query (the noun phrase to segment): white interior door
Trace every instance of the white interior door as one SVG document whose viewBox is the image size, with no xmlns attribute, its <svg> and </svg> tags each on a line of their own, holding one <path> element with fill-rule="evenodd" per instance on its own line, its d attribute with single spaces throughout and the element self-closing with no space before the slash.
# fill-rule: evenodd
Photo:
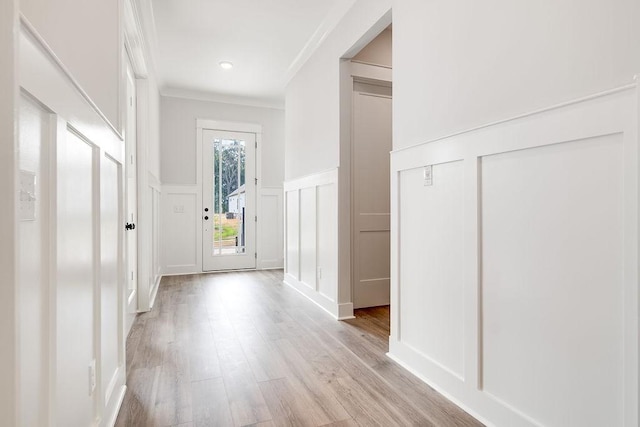
<svg viewBox="0 0 640 427">
<path fill-rule="evenodd" d="M 256 135 L 251 133 L 210 130 L 204 129 L 203 134 L 203 166 L 202 189 L 203 271 L 209 271 L 231 269 L 250 269 L 256 266 L 255 238 L 256 222 L 255 193 L 256 189 L 255 172 L 255 159 Z"/>
<path fill-rule="evenodd" d="M 354 308 L 388 305 L 390 301 L 390 173 L 390 152 L 392 148 L 392 110 L 391 87 L 377 86 L 355 82 L 353 102 L 352 173 L 352 252 L 352 263 Z"/>
<path fill-rule="evenodd" d="M 127 75 L 126 100 L 127 104 L 126 109 L 127 113 L 125 138 L 126 164 L 125 168 L 126 176 L 126 223 L 127 283 L 127 292 L 128 312 L 133 313 L 137 312 L 137 300 L 136 296 L 137 288 L 138 269 L 137 250 L 138 234 L 136 229 L 137 217 L 137 157 L 136 159 L 137 147 L 136 133 L 137 128 L 135 75 L 128 60 L 126 70 Z"/>
</svg>

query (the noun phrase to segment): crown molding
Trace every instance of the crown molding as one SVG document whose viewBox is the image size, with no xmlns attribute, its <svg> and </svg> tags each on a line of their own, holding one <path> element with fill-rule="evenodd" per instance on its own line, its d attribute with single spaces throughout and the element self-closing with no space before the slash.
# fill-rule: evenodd
<svg viewBox="0 0 640 427">
<path fill-rule="evenodd" d="M 285 74 L 283 86 L 286 86 L 310 58 L 333 30 L 336 28 L 339 23 L 356 2 L 356 0 L 345 0 L 336 2 L 335 6 L 332 8 L 313 34 L 289 66 Z"/>
</svg>

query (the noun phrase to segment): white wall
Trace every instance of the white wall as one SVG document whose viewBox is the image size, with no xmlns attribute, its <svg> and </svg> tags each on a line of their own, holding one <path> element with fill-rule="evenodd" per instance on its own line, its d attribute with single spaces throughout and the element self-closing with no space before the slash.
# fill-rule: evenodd
<svg viewBox="0 0 640 427">
<path fill-rule="evenodd" d="M 285 185 L 295 185 L 296 180 L 306 176 L 322 175 L 327 170 L 337 170 L 339 175 L 336 182 L 338 210 L 333 211 L 336 217 L 328 219 L 339 228 L 338 239 L 319 242 L 316 255 L 320 258 L 322 253 L 339 253 L 333 283 L 338 293 L 335 302 L 341 310 L 337 317 L 348 317 L 352 301 L 351 293 L 350 252 L 351 231 L 350 226 L 350 144 L 350 102 L 353 88 L 350 70 L 341 58 L 351 58 L 389 26 L 391 1 L 386 0 L 364 1 L 357 1 L 291 80 L 286 89 L 286 109 Z"/>
<path fill-rule="evenodd" d="M 121 59 L 123 44 L 120 25 L 120 1 L 108 1 L 94 0 L 78 2 L 71 0 L 20 0 L 20 10 L 41 35 L 84 90 L 116 129 L 122 130 L 121 110 L 120 105 L 122 85 L 120 84 L 122 76 Z"/>
<path fill-rule="evenodd" d="M 262 149 L 262 185 L 268 187 L 281 187 L 284 175 L 284 113 L 281 109 L 253 107 L 163 96 L 161 100 L 161 179 L 164 185 L 194 185 L 196 181 L 196 119 L 210 119 L 220 121 L 255 123 L 261 125 L 263 134 Z"/>
<path fill-rule="evenodd" d="M 18 299 L 19 349 L 18 387 L 20 400 L 18 425 L 109 425 L 114 421 L 125 390 L 125 342 L 124 319 L 125 301 L 123 273 L 124 209 L 123 184 L 124 143 L 82 91 L 70 84 L 71 78 L 57 62 L 52 51 L 24 26 L 20 34 L 19 84 L 24 90 L 20 98 L 20 141 L 18 154 L 21 182 L 27 182 L 26 176 L 34 176 L 36 184 L 25 189 L 21 183 L 17 189 L 23 201 L 31 194 L 36 215 L 26 214 L 28 202 L 20 202 L 18 261 L 20 294 Z M 90 387 L 90 368 L 95 365 L 95 388 Z"/>
<path fill-rule="evenodd" d="M 634 0 L 601 1 L 597 0 L 547 0 L 528 3 L 495 0 L 479 3 L 469 0 L 456 2 L 410 0 L 395 2 L 393 11 L 394 107 L 394 148 L 406 147 L 498 120 L 525 113 L 628 83 L 640 68 L 640 24 L 640 3 Z"/>
<path fill-rule="evenodd" d="M 18 376 L 17 306 L 16 255 L 15 248 L 17 230 L 15 212 L 16 207 L 15 174 L 17 167 L 15 160 L 17 144 L 15 115 L 17 110 L 16 51 L 15 47 L 17 34 L 16 27 L 18 10 L 17 1 L 2 1 L 0 5 L 0 64 L 0 92 L 4 94 L 0 107 L 0 138 L 3 142 L 0 146 L 0 196 L 4 202 L 0 206 L 0 269 L 3 273 L 3 278 L 0 284 L 0 334 L 3 338 L 3 343 L 0 347 L 0 425 L 16 425 L 16 419 L 18 398 L 15 386 Z"/>
<path fill-rule="evenodd" d="M 289 83 L 286 92 L 286 142 L 285 179 L 289 180 L 309 174 L 335 168 L 340 165 L 339 149 L 340 145 L 340 61 L 341 57 L 350 57 L 363 47 L 388 25 L 383 23 L 381 28 L 372 29 L 391 8 L 391 0 L 365 1 L 361 0 L 356 3 Z M 350 53 L 359 43 L 359 48 Z"/>
<path fill-rule="evenodd" d="M 164 274 L 175 274 L 201 272 L 200 266 L 197 227 L 201 217 L 198 211 L 197 162 L 196 119 L 209 119 L 219 121 L 252 123 L 261 125 L 262 131 L 258 152 L 260 165 L 258 170 L 259 178 L 257 196 L 258 219 L 257 230 L 257 268 L 281 268 L 284 262 L 283 255 L 283 200 L 282 189 L 284 173 L 284 113 L 281 109 L 246 106 L 163 96 L 161 100 L 161 173 L 163 188 L 161 208 L 162 266 Z M 183 207 L 182 212 L 176 212 L 175 206 Z"/>
<path fill-rule="evenodd" d="M 637 88 L 631 84 L 640 67 L 640 3 L 633 1 L 546 1 L 525 4 L 502 1 L 427 2 L 414 0 L 395 2 L 393 11 L 394 151 L 392 158 L 392 332 L 389 355 L 489 425 L 636 426 L 638 421 L 638 239 Z M 433 186 L 424 186 L 422 167 L 433 164 Z M 621 90 L 586 100 L 580 98 L 617 88 Z M 484 127 L 492 123 L 525 114 L 519 119 Z M 593 167 L 598 170 L 596 181 L 588 178 Z"/>
</svg>

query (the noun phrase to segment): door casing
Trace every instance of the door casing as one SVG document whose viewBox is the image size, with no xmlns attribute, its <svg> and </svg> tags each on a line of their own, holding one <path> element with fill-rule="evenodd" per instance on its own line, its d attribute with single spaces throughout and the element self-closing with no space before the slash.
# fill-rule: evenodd
<svg viewBox="0 0 640 427">
<path fill-rule="evenodd" d="M 203 155 L 201 160 L 203 173 L 202 182 L 202 197 L 203 207 L 200 220 L 203 228 L 203 271 L 211 271 L 245 269 L 255 269 L 257 256 L 256 247 L 256 203 L 255 160 L 255 133 L 235 132 L 204 129 L 203 134 L 202 145 Z M 244 203 L 242 219 L 242 231 L 236 238 L 236 245 L 242 239 L 244 249 L 242 253 L 210 254 L 214 240 L 212 239 L 215 221 L 216 211 L 215 201 L 212 195 L 215 188 L 215 180 L 210 180 L 214 175 L 215 165 L 215 154 L 213 148 L 214 140 L 243 140 L 245 148 L 245 164 Z M 238 184 L 238 189 L 243 187 Z"/>
<path fill-rule="evenodd" d="M 126 54 L 126 99 L 125 166 L 125 189 L 126 213 L 125 222 L 133 224 L 137 227 L 138 217 L 137 148 L 137 120 L 136 79 L 134 71 L 128 56 Z M 126 287 L 128 320 L 127 331 L 133 319 L 130 315 L 137 313 L 138 309 L 138 232 L 136 228 L 125 232 L 126 265 Z"/>
</svg>

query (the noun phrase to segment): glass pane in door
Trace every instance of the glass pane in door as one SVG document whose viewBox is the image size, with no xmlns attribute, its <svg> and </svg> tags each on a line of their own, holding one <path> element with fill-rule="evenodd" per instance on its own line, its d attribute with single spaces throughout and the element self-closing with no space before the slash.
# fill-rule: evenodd
<svg viewBox="0 0 640 427">
<path fill-rule="evenodd" d="M 245 186 L 245 141 L 230 139 L 214 139 L 213 144 L 213 194 L 214 209 L 213 223 L 212 256 L 245 254 L 245 203 L 246 199 Z"/>
</svg>

